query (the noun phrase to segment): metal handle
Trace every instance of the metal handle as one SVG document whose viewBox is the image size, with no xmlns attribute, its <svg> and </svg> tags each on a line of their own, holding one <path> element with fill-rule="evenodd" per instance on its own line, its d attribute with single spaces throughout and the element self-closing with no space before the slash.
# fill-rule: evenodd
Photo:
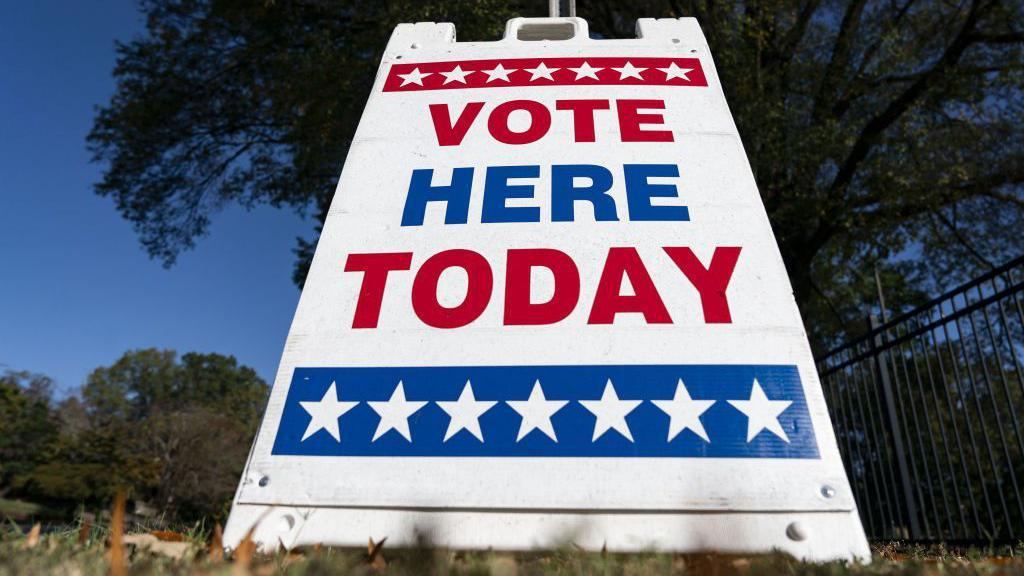
<svg viewBox="0 0 1024 576">
<path fill-rule="evenodd" d="M 549 0 L 549 17 L 560 17 L 560 0 Z M 568 0 L 568 17 L 576 17 L 576 0 Z"/>
</svg>

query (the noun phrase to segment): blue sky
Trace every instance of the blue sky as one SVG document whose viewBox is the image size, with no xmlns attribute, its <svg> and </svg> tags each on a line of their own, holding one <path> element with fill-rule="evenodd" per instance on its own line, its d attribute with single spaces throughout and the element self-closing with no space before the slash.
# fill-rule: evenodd
<svg viewBox="0 0 1024 576">
<path fill-rule="evenodd" d="M 143 21 L 133 0 L 41 1 L 5 2 L 0 24 L 0 368 L 37 371 L 52 376 L 64 392 L 80 386 L 91 369 L 114 362 L 127 349 L 150 347 L 231 354 L 271 381 L 300 291 L 290 282 L 296 236 L 310 234 L 313 226 L 292 213 L 264 207 L 250 212 L 234 207 L 216 217 L 210 235 L 169 270 L 147 257 L 128 223 L 119 217 L 111 200 L 96 196 L 91 190 L 103 167 L 90 163 L 84 140 L 96 109 L 113 93 L 114 42 L 142 34 Z"/>
</svg>

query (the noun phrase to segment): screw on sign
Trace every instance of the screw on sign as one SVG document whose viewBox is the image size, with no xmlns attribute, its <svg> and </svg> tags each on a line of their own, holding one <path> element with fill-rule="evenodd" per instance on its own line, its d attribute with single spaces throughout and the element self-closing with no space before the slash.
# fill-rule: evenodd
<svg viewBox="0 0 1024 576">
<path fill-rule="evenodd" d="M 283 353 L 275 385 L 225 532 L 229 546 L 251 532 L 264 548 L 310 544 L 354 545 L 387 537 L 390 546 L 414 545 L 423 533 L 441 546 L 529 549 L 557 545 L 569 533 L 578 545 L 591 549 L 753 552 L 780 549 L 805 559 L 865 558 L 869 555 L 788 278 L 703 35 L 694 20 L 639 20 L 636 40 L 591 40 L 583 19 L 513 19 L 500 42 L 457 43 L 452 24 L 402 24 L 393 33 L 338 184 Z"/>
</svg>

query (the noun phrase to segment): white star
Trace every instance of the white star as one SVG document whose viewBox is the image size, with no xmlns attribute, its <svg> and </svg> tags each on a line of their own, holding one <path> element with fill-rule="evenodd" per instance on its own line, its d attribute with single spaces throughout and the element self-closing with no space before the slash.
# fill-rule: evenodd
<svg viewBox="0 0 1024 576">
<path fill-rule="evenodd" d="M 579 68 L 570 68 L 568 69 L 576 73 L 575 79 L 578 80 L 584 77 L 588 77 L 597 80 L 598 78 L 597 73 L 605 68 L 596 68 L 592 67 L 585 61 Z"/>
<path fill-rule="evenodd" d="M 608 429 L 613 428 L 633 443 L 633 438 L 624 417 L 642 403 L 642 400 L 623 400 L 619 399 L 610 379 L 608 379 L 601 400 L 580 400 L 581 404 L 596 416 L 595 426 L 592 441 L 597 441 Z"/>
<path fill-rule="evenodd" d="M 670 422 L 667 441 L 671 442 L 679 433 L 688 428 L 706 442 L 710 441 L 699 417 L 714 404 L 715 400 L 692 400 L 681 378 L 677 384 L 673 400 L 651 400 L 657 407 L 670 416 Z"/>
<path fill-rule="evenodd" d="M 405 86 L 408 84 L 412 83 L 423 86 L 423 79 L 433 74 L 434 73 L 421 73 L 418 67 L 408 74 L 396 74 L 403 79 L 401 86 Z"/>
<path fill-rule="evenodd" d="M 375 441 L 390 430 L 395 430 L 408 441 L 412 441 L 407 418 L 428 403 L 424 401 L 407 401 L 404 392 L 403 382 L 400 381 L 388 401 L 368 401 L 367 404 L 381 417 L 372 440 Z"/>
<path fill-rule="evenodd" d="M 666 68 L 659 68 L 657 69 L 665 73 L 666 77 L 666 81 L 675 78 L 680 78 L 689 81 L 687 74 L 694 69 L 683 68 L 679 67 L 674 61 Z"/>
<path fill-rule="evenodd" d="M 336 440 L 340 443 L 339 418 L 359 403 L 357 402 L 343 402 L 339 400 L 336 389 L 336 382 L 332 383 L 320 401 L 300 401 L 301 407 L 312 417 L 301 440 L 302 442 L 323 428 Z"/>
<path fill-rule="evenodd" d="M 546 400 L 538 379 L 533 387 L 528 400 L 506 401 L 508 405 L 521 415 L 522 420 L 517 437 L 517 443 L 533 430 L 538 429 L 545 434 L 552 440 L 558 442 L 551 420 L 552 415 L 569 403 L 565 400 Z"/>
<path fill-rule="evenodd" d="M 731 405 L 748 417 L 747 443 L 748 443 L 763 430 L 767 429 L 788 443 L 789 440 L 777 417 L 791 405 L 792 401 L 776 400 L 778 401 L 769 400 L 755 378 L 749 400 L 727 400 Z"/>
<path fill-rule="evenodd" d="M 612 69 L 620 73 L 620 80 L 630 77 L 643 80 L 642 72 L 648 69 L 646 68 L 640 68 L 634 67 L 631 63 L 627 61 L 624 66 L 619 68 L 613 67 Z"/>
<path fill-rule="evenodd" d="M 440 72 L 446 78 L 443 84 L 447 84 L 450 82 L 454 81 L 466 84 L 465 77 L 475 72 L 473 71 L 466 71 L 462 70 L 460 65 L 457 65 L 453 70 L 446 72 Z"/>
<path fill-rule="evenodd" d="M 524 69 L 531 73 L 530 81 L 536 80 L 539 78 L 543 77 L 549 80 L 554 80 L 552 74 L 561 68 L 548 68 L 542 61 L 536 68 L 530 69 Z"/>
<path fill-rule="evenodd" d="M 436 402 L 450 417 L 450 422 L 444 438 L 445 442 L 458 432 L 465 429 L 483 443 L 483 437 L 479 421 L 480 416 L 495 405 L 497 401 L 476 401 L 470 382 L 467 380 L 466 384 L 457 401 L 440 401 Z"/>
<path fill-rule="evenodd" d="M 498 79 L 508 82 L 510 81 L 508 77 L 510 73 L 517 71 L 517 69 L 506 69 L 499 63 L 496 67 L 490 70 L 483 70 L 484 73 L 488 75 L 487 83 L 492 81 Z"/>
</svg>

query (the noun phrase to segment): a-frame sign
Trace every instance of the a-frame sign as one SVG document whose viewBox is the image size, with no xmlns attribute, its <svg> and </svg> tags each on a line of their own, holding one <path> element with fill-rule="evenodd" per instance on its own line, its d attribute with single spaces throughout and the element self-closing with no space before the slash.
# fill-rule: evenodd
<svg viewBox="0 0 1024 576">
<path fill-rule="evenodd" d="M 546 547 L 569 541 L 593 549 L 751 552 L 779 549 L 810 560 L 869 556 L 792 289 L 706 42 L 695 19 L 639 20 L 636 40 L 592 40 L 583 19 L 512 19 L 502 41 L 458 44 L 453 24 L 409 23 L 395 28 L 345 164 L 287 340 L 265 417 L 241 480 L 224 539 L 232 546 L 251 529 L 262 547 L 308 544 L 361 545 L 370 537 L 399 545 L 425 537 L 442 546 L 507 549 Z"/>
</svg>

